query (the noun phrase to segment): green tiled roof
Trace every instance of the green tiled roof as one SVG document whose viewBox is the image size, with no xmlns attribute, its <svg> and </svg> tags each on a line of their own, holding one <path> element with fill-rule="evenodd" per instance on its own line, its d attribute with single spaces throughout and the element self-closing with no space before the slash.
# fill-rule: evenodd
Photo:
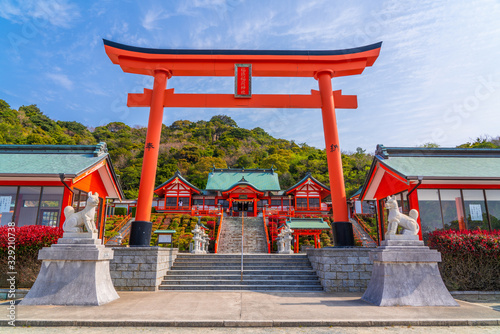
<svg viewBox="0 0 500 334">
<path fill-rule="evenodd" d="M 287 224 L 292 230 L 297 229 L 330 229 L 329 225 L 323 219 L 319 218 L 289 218 L 291 219 L 287 220 Z"/>
<path fill-rule="evenodd" d="M 378 145 L 375 154 L 377 160 L 406 177 L 421 176 L 425 177 L 462 178 L 493 178 L 500 177 L 500 149 L 470 148 L 425 148 L 417 147 L 413 148 L 393 147 L 386 147 L 382 145 Z"/>
<path fill-rule="evenodd" d="M 500 158 L 466 157 L 392 157 L 380 161 L 406 177 L 411 176 L 436 177 L 458 177 L 477 178 L 500 177 Z"/>
<path fill-rule="evenodd" d="M 281 191 L 279 183 L 278 176 L 273 169 L 213 169 L 213 171 L 209 174 L 206 189 L 214 191 L 217 190 L 222 191 L 227 190 L 239 182 L 244 178 L 247 182 L 260 191 Z"/>
<path fill-rule="evenodd" d="M 362 187 L 360 187 L 354 194 L 349 197 L 350 198 L 352 198 L 360 194 L 361 194 L 362 190 Z"/>
<path fill-rule="evenodd" d="M 69 175 L 77 175 L 83 172 L 97 163 L 105 159 L 108 155 L 105 142 L 97 145 L 0 145 L 0 175 L 12 175 L 12 176 L 29 174 L 34 175 L 51 175 L 63 173 Z"/>
</svg>

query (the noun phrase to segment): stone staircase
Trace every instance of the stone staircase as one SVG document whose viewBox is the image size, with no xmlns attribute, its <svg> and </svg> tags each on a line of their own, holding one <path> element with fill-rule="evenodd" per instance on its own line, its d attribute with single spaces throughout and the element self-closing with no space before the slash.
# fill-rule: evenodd
<svg viewBox="0 0 500 334">
<path fill-rule="evenodd" d="M 241 282 L 241 255 L 235 254 L 208 254 L 204 255 L 186 254 L 179 254 L 159 287 L 160 290 L 242 290 L 265 291 L 323 291 L 321 284 L 306 255 L 301 254 L 293 255 L 265 254 L 244 254 L 243 269 L 243 278 Z"/>
<path fill-rule="evenodd" d="M 262 217 L 244 217 L 244 238 L 243 253 L 267 253 L 268 251 L 265 231 Z M 224 217 L 220 238 L 219 240 L 218 253 L 222 254 L 241 253 L 241 231 L 242 217 Z"/>
</svg>

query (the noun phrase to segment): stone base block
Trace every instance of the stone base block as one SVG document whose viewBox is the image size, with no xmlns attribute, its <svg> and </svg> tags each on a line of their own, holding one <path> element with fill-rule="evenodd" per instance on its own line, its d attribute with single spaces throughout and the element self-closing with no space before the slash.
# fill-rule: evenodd
<svg viewBox="0 0 500 334">
<path fill-rule="evenodd" d="M 96 306 L 105 304 L 119 298 L 112 284 L 109 267 L 109 260 L 113 258 L 113 251 L 101 245 L 89 244 L 82 244 L 74 245 L 68 243 L 53 245 L 49 248 L 43 248 L 39 253 L 39 259 L 43 260 L 40 272 L 33 286 L 20 304 L 25 305 L 65 305 Z"/>
<path fill-rule="evenodd" d="M 441 261 L 440 253 L 425 246 L 418 246 L 418 242 L 412 241 L 406 248 L 401 241 L 390 241 L 371 252 L 370 257 L 374 262 L 371 279 L 362 299 L 377 306 L 459 306 L 446 288 L 442 280 L 437 263 Z"/>
</svg>

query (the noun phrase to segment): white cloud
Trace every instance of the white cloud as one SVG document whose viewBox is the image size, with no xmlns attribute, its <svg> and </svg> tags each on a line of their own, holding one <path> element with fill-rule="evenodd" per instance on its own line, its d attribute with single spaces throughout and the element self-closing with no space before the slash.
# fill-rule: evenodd
<svg viewBox="0 0 500 334">
<path fill-rule="evenodd" d="M 34 20 L 38 26 L 43 26 L 44 22 L 47 22 L 56 27 L 68 28 L 72 26 L 75 19 L 81 16 L 80 15 L 78 8 L 75 4 L 72 4 L 65 0 L 25 0 L 19 1 L 3 0 L 0 5 L 0 16 L 16 23 L 20 23 L 29 20 Z"/>
<path fill-rule="evenodd" d="M 67 75 L 59 73 L 46 73 L 46 76 L 57 84 L 62 86 L 68 90 L 72 90 L 73 88 L 73 82 L 69 79 Z"/>
</svg>

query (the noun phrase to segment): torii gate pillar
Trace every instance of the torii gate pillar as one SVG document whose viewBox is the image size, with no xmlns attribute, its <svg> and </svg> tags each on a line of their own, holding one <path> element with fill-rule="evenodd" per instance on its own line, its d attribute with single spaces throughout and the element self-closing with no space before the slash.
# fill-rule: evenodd
<svg viewBox="0 0 500 334">
<path fill-rule="evenodd" d="M 299 50 L 208 50 L 152 49 L 135 47 L 104 40 L 106 53 L 114 64 L 119 64 L 124 72 L 153 76 L 155 78 L 153 90 L 144 89 L 144 93 L 128 95 L 127 106 L 132 107 L 150 107 L 150 113 L 139 192 L 136 219 L 132 226 L 130 246 L 149 246 L 152 223 L 149 223 L 155 179 L 164 107 L 191 108 L 299 108 L 322 109 L 322 113 L 333 209 L 335 242 L 337 246 L 354 246 L 352 226 L 348 219 L 340 146 L 335 114 L 335 108 L 357 109 L 356 95 L 342 95 L 342 91 L 332 91 L 331 78 L 361 74 L 367 66 L 372 66 L 380 52 L 381 42 L 353 49 L 313 51 Z M 167 80 L 171 76 L 210 76 L 235 77 L 235 94 L 176 94 L 173 89 L 165 89 Z M 292 94 L 252 94 L 250 77 L 315 77 L 319 84 L 319 91 L 313 90 L 308 95 Z M 239 69 L 244 69 L 245 76 L 238 77 Z"/>
<path fill-rule="evenodd" d="M 168 78 L 172 76 L 168 70 L 162 69 L 157 69 L 154 73 L 154 80 L 146 139 L 138 198 L 136 214 L 136 219 L 132 223 L 129 241 L 129 245 L 134 246 L 149 246 L 152 229 L 152 222 L 150 222 L 152 200 L 153 198 L 156 173 L 160 142 L 164 108 L 163 104 L 164 94 Z"/>
<path fill-rule="evenodd" d="M 322 106 L 322 113 L 325 141 L 331 194 L 333 213 L 333 227 L 336 246 L 354 246 L 354 239 L 352 226 L 349 221 L 345 190 L 342 163 L 335 109 L 334 97 L 333 97 L 331 80 L 333 76 L 333 71 L 329 70 L 324 70 L 315 74 L 315 78 L 318 80 Z"/>
</svg>

